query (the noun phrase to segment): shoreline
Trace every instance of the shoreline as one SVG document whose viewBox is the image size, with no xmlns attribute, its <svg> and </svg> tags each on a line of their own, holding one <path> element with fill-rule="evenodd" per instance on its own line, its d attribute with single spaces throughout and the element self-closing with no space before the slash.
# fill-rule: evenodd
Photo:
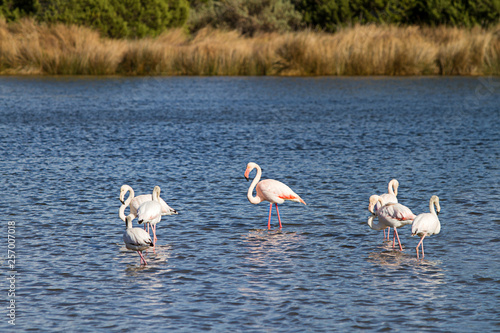
<svg viewBox="0 0 500 333">
<path fill-rule="evenodd" d="M 251 76 L 302 77 L 361 77 L 384 76 L 396 77 L 433 76 L 500 76 L 500 25 L 491 29 L 411 26 L 405 27 L 370 25 L 349 27 L 333 34 L 308 31 L 291 32 L 283 34 L 271 33 L 245 37 L 234 31 L 203 29 L 191 37 L 179 29 L 170 30 L 155 38 L 146 38 L 134 40 L 123 40 L 103 38 L 97 32 L 85 27 L 59 24 L 50 25 L 38 24 L 32 20 L 22 20 L 15 23 L 0 22 L 0 76 L 113 76 L 124 77 L 147 76 L 155 77 L 176 76 Z"/>
</svg>

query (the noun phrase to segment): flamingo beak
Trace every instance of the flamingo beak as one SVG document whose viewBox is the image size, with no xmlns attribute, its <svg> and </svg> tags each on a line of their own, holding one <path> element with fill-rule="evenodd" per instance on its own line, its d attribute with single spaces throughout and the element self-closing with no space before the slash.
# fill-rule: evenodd
<svg viewBox="0 0 500 333">
<path fill-rule="evenodd" d="M 249 177 L 245 176 L 245 178 L 248 182 L 249 181 Z"/>
<path fill-rule="evenodd" d="M 123 205 L 124 203 L 124 201 L 120 199 L 120 201 Z"/>
</svg>

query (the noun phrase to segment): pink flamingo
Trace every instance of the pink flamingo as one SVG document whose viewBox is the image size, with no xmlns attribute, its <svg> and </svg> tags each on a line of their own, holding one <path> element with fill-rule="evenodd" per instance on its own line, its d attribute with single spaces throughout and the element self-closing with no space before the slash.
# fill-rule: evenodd
<svg viewBox="0 0 500 333">
<path fill-rule="evenodd" d="M 414 220 L 412 226 L 412 236 L 416 235 L 422 238 L 421 239 L 416 248 L 417 256 L 417 260 L 419 257 L 419 251 L 418 249 L 420 245 L 422 249 L 422 260 L 424 257 L 424 252 L 423 241 L 426 236 L 430 236 L 432 235 L 439 234 L 441 227 L 438 217 L 440 211 L 439 196 L 433 195 L 430 200 L 429 207 L 430 213 L 423 213 L 418 215 Z M 435 204 L 437 212 L 433 209 Z"/>
<path fill-rule="evenodd" d="M 278 208 L 278 204 L 282 204 L 287 200 L 299 202 L 306 204 L 301 198 L 286 185 L 279 181 L 271 179 L 263 180 L 259 182 L 262 174 L 262 169 L 255 163 L 251 162 L 247 164 L 246 170 L 244 175 L 248 182 L 250 173 L 253 169 L 257 169 L 257 173 L 250 186 L 247 193 L 248 200 L 253 204 L 257 204 L 265 200 L 270 202 L 268 225 L 268 230 L 271 230 L 271 216 L 273 203 L 275 205 L 281 230 L 282 226 Z M 256 188 L 257 195 L 253 197 L 253 189 Z"/>
<path fill-rule="evenodd" d="M 401 251 L 403 250 L 397 231 L 398 228 L 412 223 L 416 216 L 411 211 L 409 208 L 398 203 L 385 203 L 381 197 L 377 195 L 371 195 L 368 209 L 372 214 L 377 216 L 379 221 L 377 224 L 373 224 L 373 217 L 369 217 L 368 223 L 371 228 L 375 230 L 381 230 L 390 227 L 394 228 L 393 244 L 393 248 L 395 248 L 395 238 L 397 237 L 399 246 Z M 374 207 L 378 202 L 382 205 L 378 210 L 374 212 Z"/>
<path fill-rule="evenodd" d="M 387 193 L 380 195 L 386 204 L 387 203 L 398 203 L 398 201 L 397 197 L 399 184 L 398 180 L 394 179 L 393 179 L 389 182 L 388 187 L 388 193 Z M 390 238 L 390 227 L 388 227 L 387 230 L 387 238 L 386 235 L 386 230 L 384 227 L 384 241 L 385 239 L 389 240 Z M 374 211 L 376 211 L 382 206 L 378 201 L 374 208 Z"/>
<path fill-rule="evenodd" d="M 153 241 L 154 246 L 157 240 L 156 233 L 156 224 L 161 221 L 162 213 L 162 206 L 160 202 L 160 194 L 161 190 L 159 186 L 155 186 L 152 195 L 152 200 L 142 203 L 137 212 L 138 216 L 138 222 L 139 224 L 143 223 L 147 223 L 151 224 L 154 236 Z"/>
</svg>

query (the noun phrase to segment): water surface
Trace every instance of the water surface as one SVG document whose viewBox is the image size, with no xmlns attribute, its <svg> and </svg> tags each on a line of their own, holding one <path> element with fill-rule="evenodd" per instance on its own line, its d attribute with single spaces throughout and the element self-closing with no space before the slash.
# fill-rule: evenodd
<svg viewBox="0 0 500 333">
<path fill-rule="evenodd" d="M 475 332 L 500 331 L 499 193 L 500 78 L 371 78 L 40 78 L 0 77 L 0 173 L 3 184 L 4 210 L 2 252 L 7 255 L 7 222 L 16 224 L 16 329 L 35 331 L 126 331 L 139 328 L 145 331 L 283 332 L 382 331 L 417 332 Z M 391 178 L 400 180 L 399 201 L 418 213 L 427 212 L 430 197 L 437 194 L 441 200 L 442 233 L 425 239 L 425 259 L 417 262 L 414 248 L 418 242 L 407 225 L 399 230 L 404 252 L 394 251 L 380 233 L 367 227 L 369 195 L 385 193 Z M 138 194 L 150 193 L 155 185 L 161 185 L 163 198 L 181 214 L 163 218 L 157 229 L 158 253 L 147 252 L 148 266 L 139 266 L 139 256 L 123 246 L 124 223 L 118 218 L 120 185 L 129 183 Z M 307 202 L 306 206 L 291 201 L 279 206 L 284 228 L 279 232 L 275 216 L 272 231 L 267 231 L 268 204 L 251 205 L 245 196 L 249 185 L 243 176 L 247 162 L 256 161 L 263 169 L 263 177 L 277 179 L 287 184 Z M 0 329 L 11 330 L 4 306 Z M 4 278 L 3 291 L 6 300 L 9 285 Z M 4 261 L 4 276 L 10 272 Z"/>
</svg>

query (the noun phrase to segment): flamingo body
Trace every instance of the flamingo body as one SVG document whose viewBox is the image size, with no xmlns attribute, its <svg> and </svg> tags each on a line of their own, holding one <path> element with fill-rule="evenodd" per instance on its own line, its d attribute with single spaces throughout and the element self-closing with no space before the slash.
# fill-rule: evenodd
<svg viewBox="0 0 500 333">
<path fill-rule="evenodd" d="M 156 234 L 156 224 L 161 221 L 162 211 L 162 207 L 159 200 L 160 192 L 161 190 L 159 186 L 155 186 L 152 196 L 152 200 L 142 203 L 137 212 L 138 216 L 138 222 L 139 224 L 143 223 L 151 225 L 153 232 L 154 236 L 153 241 L 154 245 L 157 239 Z"/>
<path fill-rule="evenodd" d="M 385 203 L 381 197 L 377 195 L 372 195 L 370 198 L 369 211 L 378 217 L 379 223 L 375 225 L 379 228 L 374 230 L 379 230 L 383 229 L 383 226 L 388 227 L 394 228 L 393 247 L 395 246 L 395 238 L 397 236 L 400 248 L 402 252 L 402 246 L 399 240 L 399 237 L 397 232 L 397 228 L 401 227 L 408 224 L 411 224 L 416 216 L 412 212 L 409 208 L 405 206 L 398 203 Z M 374 211 L 374 207 L 378 201 L 382 206 L 376 211 Z M 368 223 L 373 230 L 373 220 L 369 219 Z"/>
<path fill-rule="evenodd" d="M 263 180 L 259 182 L 262 174 L 262 170 L 256 163 L 250 162 L 248 164 L 244 175 L 247 180 L 249 180 L 249 174 L 253 169 L 257 169 L 257 174 L 253 180 L 248 190 L 247 195 L 248 200 L 253 204 L 257 204 L 263 201 L 267 201 L 270 202 L 270 206 L 268 224 L 268 229 L 270 229 L 272 206 L 274 204 L 276 208 L 279 222 L 281 230 L 282 226 L 278 208 L 278 204 L 282 204 L 287 200 L 298 202 L 306 204 L 304 200 L 286 185 L 279 181 L 271 179 Z M 253 196 L 253 189 L 256 188 L 256 197 Z"/>
<path fill-rule="evenodd" d="M 440 211 L 439 197 L 435 195 L 430 198 L 429 207 L 430 213 L 423 213 L 418 215 L 414 220 L 412 226 L 412 236 L 416 235 L 422 238 L 421 239 L 416 248 L 417 258 L 419 258 L 419 246 L 423 247 L 422 248 L 422 260 L 424 257 L 423 239 L 428 236 L 439 234 L 441 227 L 438 215 Z M 437 207 L 437 213 L 434 208 L 434 204 Z"/>
<path fill-rule="evenodd" d="M 141 258 L 141 263 L 147 264 L 141 252 L 149 248 L 154 246 L 150 236 L 146 231 L 140 228 L 132 228 L 132 221 L 131 216 L 126 216 L 126 230 L 123 236 L 123 240 L 127 249 L 137 251 Z"/>
<path fill-rule="evenodd" d="M 384 202 L 387 203 L 398 203 L 398 199 L 397 198 L 399 183 L 396 179 L 392 179 L 388 184 L 388 193 L 383 193 L 385 194 L 380 195 Z M 382 206 L 378 201 L 373 209 L 376 211 Z M 387 240 L 391 239 L 390 238 L 390 229 L 388 226 L 387 231 Z M 386 239 L 385 234 L 386 236 L 385 228 L 384 230 L 384 240 Z"/>
</svg>

